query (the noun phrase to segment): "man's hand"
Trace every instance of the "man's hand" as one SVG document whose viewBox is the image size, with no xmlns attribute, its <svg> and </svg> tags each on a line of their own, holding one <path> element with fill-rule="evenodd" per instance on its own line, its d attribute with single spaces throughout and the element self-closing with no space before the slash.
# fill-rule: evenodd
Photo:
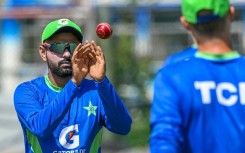
<svg viewBox="0 0 245 153">
<path fill-rule="evenodd" d="M 72 71 L 73 69 L 72 77 L 72 81 L 78 86 L 80 85 L 81 81 L 85 78 L 89 71 L 89 61 L 88 54 L 91 52 L 90 45 L 91 44 L 87 43 L 84 45 L 83 45 L 80 43 L 76 48 L 74 52 L 71 60 L 72 62 Z"/>
<path fill-rule="evenodd" d="M 97 82 L 101 82 L 104 79 L 106 71 L 106 64 L 104 55 L 102 50 L 100 46 L 97 46 L 95 42 L 93 41 L 91 41 L 90 46 L 91 53 L 89 53 L 90 62 L 89 63 L 89 73 L 92 78 Z"/>
</svg>

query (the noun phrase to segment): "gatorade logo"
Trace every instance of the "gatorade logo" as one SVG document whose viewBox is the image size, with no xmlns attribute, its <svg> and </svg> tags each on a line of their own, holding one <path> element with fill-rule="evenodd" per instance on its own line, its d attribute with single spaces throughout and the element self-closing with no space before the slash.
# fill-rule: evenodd
<svg viewBox="0 0 245 153">
<path fill-rule="evenodd" d="M 78 129 L 78 125 L 76 124 L 77 125 L 72 125 L 63 129 L 60 134 L 59 137 L 59 141 L 62 146 L 67 149 L 74 149 L 78 147 L 79 145 L 79 140 Z"/>
</svg>

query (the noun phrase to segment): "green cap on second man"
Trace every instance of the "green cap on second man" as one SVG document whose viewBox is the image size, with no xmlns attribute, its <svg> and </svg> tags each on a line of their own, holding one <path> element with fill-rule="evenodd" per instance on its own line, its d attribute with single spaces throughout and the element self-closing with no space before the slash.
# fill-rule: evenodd
<svg viewBox="0 0 245 153">
<path fill-rule="evenodd" d="M 202 19 L 199 19 L 197 15 L 201 10 L 209 10 L 213 12 L 213 16 L 212 16 L 209 18 L 205 18 L 204 22 L 207 21 L 218 18 L 224 17 L 228 12 L 230 7 L 230 3 L 229 0 L 182 0 L 182 14 L 186 19 L 189 22 L 194 24 L 202 22 Z"/>
<path fill-rule="evenodd" d="M 75 23 L 68 19 L 59 19 L 54 21 L 53 21 L 48 24 L 44 29 L 42 35 L 42 42 L 43 42 L 57 32 L 64 30 L 69 31 L 75 34 L 77 38 L 78 38 L 81 43 L 83 38 L 83 37 L 81 28 Z"/>
</svg>

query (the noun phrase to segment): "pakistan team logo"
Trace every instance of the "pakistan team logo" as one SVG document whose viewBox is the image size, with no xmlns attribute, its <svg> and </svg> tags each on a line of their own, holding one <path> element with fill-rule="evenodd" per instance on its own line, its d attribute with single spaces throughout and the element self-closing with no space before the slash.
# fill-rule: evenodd
<svg viewBox="0 0 245 153">
<path fill-rule="evenodd" d="M 59 21 L 58 19 L 58 24 L 64 25 L 68 24 L 68 19 L 60 19 Z"/>
<path fill-rule="evenodd" d="M 87 110 L 88 110 L 88 115 L 89 117 L 92 113 L 95 117 L 96 115 L 96 108 L 97 110 L 98 106 L 93 106 L 91 100 L 89 103 L 89 106 L 85 107 L 82 107 Z"/>
</svg>

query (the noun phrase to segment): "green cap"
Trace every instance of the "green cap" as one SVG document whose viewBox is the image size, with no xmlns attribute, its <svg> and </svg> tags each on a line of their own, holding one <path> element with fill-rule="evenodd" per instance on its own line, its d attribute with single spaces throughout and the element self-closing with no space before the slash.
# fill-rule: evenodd
<svg viewBox="0 0 245 153">
<path fill-rule="evenodd" d="M 229 9 L 230 5 L 230 4 L 229 0 L 182 0 L 182 14 L 186 19 L 189 22 L 194 24 L 199 23 L 207 22 L 218 18 L 224 17 L 227 13 Z M 209 10 L 213 12 L 213 15 L 203 17 L 199 18 L 197 15 L 200 10 Z"/>
<path fill-rule="evenodd" d="M 42 34 L 42 42 L 43 42 L 57 32 L 64 31 L 62 30 L 67 31 L 74 33 L 79 40 L 80 41 L 82 42 L 83 37 L 82 32 L 82 31 L 79 26 L 70 20 L 68 19 L 60 19 L 53 21 L 48 24 L 45 28 Z"/>
</svg>

